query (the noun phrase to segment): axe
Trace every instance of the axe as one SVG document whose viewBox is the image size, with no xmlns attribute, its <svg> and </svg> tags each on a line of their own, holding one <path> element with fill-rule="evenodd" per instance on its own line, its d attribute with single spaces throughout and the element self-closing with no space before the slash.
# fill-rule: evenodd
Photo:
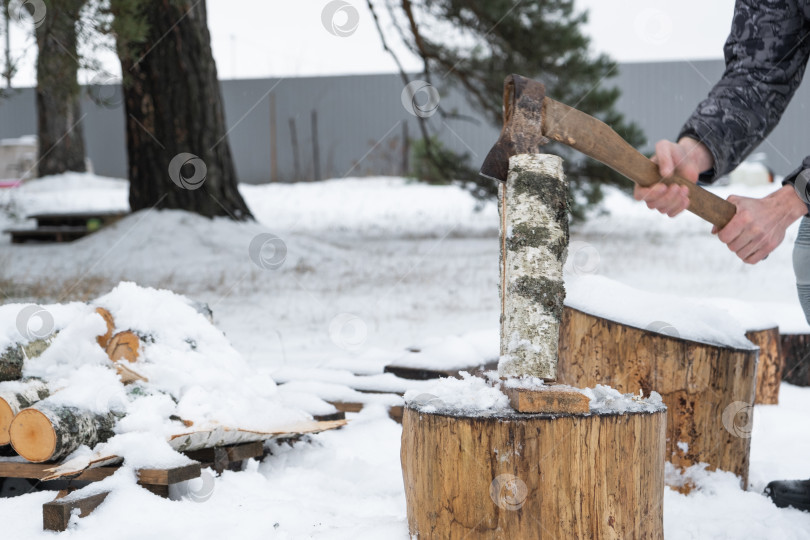
<svg viewBox="0 0 810 540">
<path fill-rule="evenodd" d="M 657 165 L 636 150 L 611 128 L 594 117 L 547 97 L 542 83 L 512 73 L 504 81 L 504 124 L 499 138 L 486 157 L 480 172 L 483 176 L 502 181 L 506 180 L 510 157 L 517 154 L 536 153 L 539 147 L 553 140 L 571 147 L 611 168 L 641 186 L 650 187 L 659 182 L 686 186 L 689 191 L 689 205 L 688 210 L 721 229 L 729 222 L 736 212 L 734 205 L 693 183 L 677 175 L 661 178 Z"/>
</svg>

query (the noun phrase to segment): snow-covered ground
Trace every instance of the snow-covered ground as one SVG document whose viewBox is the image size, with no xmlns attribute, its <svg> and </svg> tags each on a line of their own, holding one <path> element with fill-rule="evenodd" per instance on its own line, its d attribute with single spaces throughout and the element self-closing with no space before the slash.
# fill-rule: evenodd
<svg viewBox="0 0 810 540">
<path fill-rule="evenodd" d="M 301 387 L 334 392 L 342 386 L 323 382 L 325 369 L 342 370 L 338 384 L 357 373 L 379 374 L 385 364 L 403 357 L 406 347 L 419 347 L 424 361 L 464 349 L 471 358 L 494 358 L 498 347 L 498 214 L 493 204 L 478 205 L 470 196 L 455 187 L 432 187 L 395 178 L 366 178 L 291 185 L 245 186 L 241 189 L 258 222 L 241 224 L 174 211 L 142 211 L 75 243 L 58 245 L 11 245 L 7 235 L 0 236 L 0 291 L 2 302 L 86 300 L 107 292 L 121 280 L 170 289 L 210 304 L 216 324 L 257 371 L 278 379 L 299 378 L 307 370 L 322 382 Z M 92 515 L 79 521 L 69 536 L 83 539 L 140 538 L 144 535 L 245 538 L 408 538 L 399 461 L 400 427 L 389 419 L 381 403 L 354 415 L 348 427 L 312 437 L 311 442 L 276 448 L 274 455 L 242 472 L 190 483 L 191 495 L 177 501 L 164 501 L 117 478 L 119 489 Z M 605 276 L 636 288 L 688 298 L 726 297 L 741 300 L 791 332 L 808 329 L 795 296 L 790 253 L 798 226 L 791 227 L 784 243 L 767 260 L 753 267 L 742 263 L 710 233 L 710 226 L 689 214 L 670 220 L 611 190 L 605 204 L 606 212 L 573 229 L 569 269 L 573 274 Z M 686 497 L 668 489 L 664 498 L 666 538 L 806 538 L 810 529 L 810 514 L 776 508 L 759 493 L 771 478 L 810 478 L 810 389 L 782 385 L 780 405 L 755 407 L 749 491 L 742 491 L 728 473 L 691 472 L 700 489 Z M 127 183 L 119 180 L 73 175 L 30 182 L 19 189 L 0 190 L 0 228 L 27 223 L 21 217 L 34 212 L 127 208 Z M 41 505 L 51 494 L 34 493 L 0 501 L 3 537 L 19 539 L 51 537 L 41 531 Z M 718 194 L 764 195 L 769 187 L 716 188 Z"/>
</svg>

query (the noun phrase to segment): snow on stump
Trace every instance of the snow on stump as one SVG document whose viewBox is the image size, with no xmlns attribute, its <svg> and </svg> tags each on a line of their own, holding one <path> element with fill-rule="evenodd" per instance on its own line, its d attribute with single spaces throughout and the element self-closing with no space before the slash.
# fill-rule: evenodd
<svg viewBox="0 0 810 540">
<path fill-rule="evenodd" d="M 598 276 L 581 276 L 568 283 L 568 296 L 561 329 L 559 375 L 560 382 L 580 386 L 607 384 L 622 392 L 659 392 L 667 406 L 667 460 L 680 469 L 705 461 L 711 470 L 718 469 L 729 471 L 740 477 L 742 487 L 747 486 L 758 355 L 758 348 L 745 337 L 745 329 L 724 310 L 669 295 L 642 292 Z M 688 492 L 689 486 L 678 488 Z"/>
<path fill-rule="evenodd" d="M 640 402 L 634 407 L 594 408 L 585 414 L 530 414 L 513 411 L 504 395 L 498 403 L 481 407 L 480 398 L 460 403 L 465 392 L 452 388 L 444 395 L 422 395 L 410 400 L 404 412 L 401 452 L 409 529 L 413 539 L 569 538 L 623 539 L 628 538 L 663 539 L 664 462 L 666 415 L 663 405 Z M 470 382 L 452 380 L 459 384 Z"/>
</svg>

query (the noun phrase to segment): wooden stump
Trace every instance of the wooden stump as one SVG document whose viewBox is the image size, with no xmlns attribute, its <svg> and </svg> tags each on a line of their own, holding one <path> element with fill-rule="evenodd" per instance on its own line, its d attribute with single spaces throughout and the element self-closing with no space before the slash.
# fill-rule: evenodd
<svg viewBox="0 0 810 540">
<path fill-rule="evenodd" d="M 782 380 L 791 384 L 799 386 L 810 386 L 810 334 L 782 334 L 780 337 L 783 362 L 782 371 Z"/>
<path fill-rule="evenodd" d="M 622 324 L 565 307 L 560 342 L 559 382 L 582 387 L 607 384 L 622 392 L 659 392 L 667 406 L 667 442 L 666 459 L 679 467 L 684 468 L 700 462 L 708 463 L 710 469 L 721 469 L 732 472 L 741 478 L 743 487 L 747 486 L 750 449 L 750 438 L 754 399 L 758 351 L 728 348 L 691 341 Z"/>
<path fill-rule="evenodd" d="M 476 539 L 523 538 L 530 539 L 595 538 L 619 539 L 632 538 L 663 539 L 663 515 L 665 428 L 665 412 L 647 413 L 564 415 L 525 414 L 508 411 L 484 416 L 453 416 L 422 412 L 406 406 L 404 417 L 401 453 L 410 534 L 421 539 Z"/>
<path fill-rule="evenodd" d="M 782 358 L 780 342 L 780 336 L 778 326 L 767 329 L 746 331 L 746 336 L 751 342 L 760 347 L 759 359 L 757 367 L 755 400 L 755 404 L 778 404 L 779 390 L 782 377 Z"/>
</svg>

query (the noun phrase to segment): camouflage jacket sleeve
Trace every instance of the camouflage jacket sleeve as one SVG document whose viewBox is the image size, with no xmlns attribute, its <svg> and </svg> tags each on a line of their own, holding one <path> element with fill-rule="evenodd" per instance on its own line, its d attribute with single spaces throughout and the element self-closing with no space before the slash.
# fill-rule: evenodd
<svg viewBox="0 0 810 540">
<path fill-rule="evenodd" d="M 718 82 L 684 125 L 679 136 L 689 136 L 703 142 L 714 157 L 714 169 L 709 176 L 711 181 L 732 170 L 764 140 L 777 124 L 800 83 L 810 54 L 810 4 L 805 0 L 737 0 L 730 34 L 724 47 L 726 68 L 722 79 Z"/>
</svg>

